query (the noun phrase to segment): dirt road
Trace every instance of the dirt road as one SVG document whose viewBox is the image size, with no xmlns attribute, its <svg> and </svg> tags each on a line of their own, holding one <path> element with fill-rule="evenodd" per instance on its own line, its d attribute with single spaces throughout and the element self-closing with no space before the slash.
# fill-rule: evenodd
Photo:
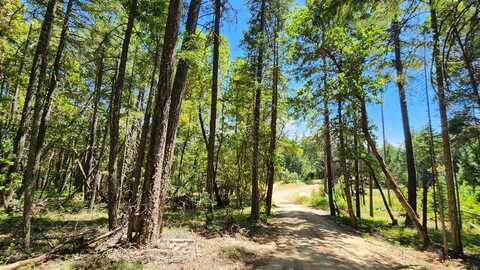
<svg viewBox="0 0 480 270">
<path fill-rule="evenodd" d="M 330 217 L 326 211 L 312 209 L 295 203 L 295 196 L 311 193 L 317 186 L 291 184 L 287 186 L 277 186 L 275 199 L 277 204 L 276 215 L 271 222 L 274 231 L 272 239 L 275 243 L 276 248 L 261 256 L 257 256 L 256 268 L 261 269 L 459 269 L 458 266 L 449 268 L 436 260 L 434 254 L 427 252 L 421 252 L 408 248 L 397 246 L 385 241 L 371 237 L 364 238 L 357 232 L 346 226 L 340 224 Z"/>
</svg>

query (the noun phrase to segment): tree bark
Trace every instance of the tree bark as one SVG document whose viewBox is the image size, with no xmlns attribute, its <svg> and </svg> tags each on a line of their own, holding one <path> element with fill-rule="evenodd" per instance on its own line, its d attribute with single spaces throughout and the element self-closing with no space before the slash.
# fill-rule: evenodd
<svg viewBox="0 0 480 270">
<path fill-rule="evenodd" d="M 213 40 L 213 61 L 212 74 L 211 97 L 210 119 L 207 150 L 207 182 L 206 189 L 212 202 L 213 197 L 215 178 L 214 166 L 215 156 L 215 145 L 216 123 L 217 107 L 218 85 L 219 59 L 220 33 L 221 7 L 220 0 L 214 0 L 215 10 Z M 210 224 L 213 218 L 213 209 L 211 203 L 208 208 L 207 221 L 206 219 L 207 224 Z"/>
<path fill-rule="evenodd" d="M 107 206 L 108 210 L 108 217 L 109 229 L 115 229 L 118 225 L 117 215 L 118 207 L 118 188 L 119 184 L 118 173 L 119 132 L 119 124 L 120 118 L 121 102 L 125 76 L 126 66 L 128 59 L 128 52 L 133 29 L 134 22 L 137 11 L 137 0 L 130 0 L 128 21 L 123 40 L 120 60 L 117 73 L 111 95 L 111 105 L 109 125 L 110 131 L 108 172 L 109 172 L 107 183 L 108 183 L 108 202 Z"/>
<path fill-rule="evenodd" d="M 392 189 L 400 203 L 409 216 L 422 240 L 423 244 L 423 248 L 427 248 L 429 244 L 429 238 L 426 230 L 421 224 L 416 213 L 413 209 L 409 204 L 402 192 L 395 178 L 390 172 L 387 167 L 383 159 L 379 153 L 376 147 L 375 143 L 370 134 L 368 123 L 368 117 L 364 97 L 359 96 L 359 100 L 361 108 L 361 123 L 362 129 L 368 144 L 371 149 L 373 154 L 379 163 L 382 170 Z"/>
<path fill-rule="evenodd" d="M 267 173 L 267 183 L 266 206 L 266 214 L 270 216 L 271 214 L 272 201 L 274 180 L 275 178 L 275 159 L 276 155 L 277 123 L 277 115 L 278 93 L 279 75 L 280 71 L 279 60 L 279 51 L 278 34 L 280 26 L 279 18 L 277 16 L 275 19 L 274 41 L 273 44 L 273 83 L 272 92 L 271 109 L 270 136 L 269 155 Z"/>
<path fill-rule="evenodd" d="M 266 0 L 262 0 L 259 15 L 259 37 L 257 37 L 258 46 L 257 49 L 256 77 L 255 96 L 255 102 L 253 116 L 253 134 L 252 170 L 252 182 L 251 205 L 251 219 L 255 221 L 259 220 L 260 207 L 259 203 L 260 197 L 258 183 L 258 167 L 259 145 L 259 139 L 260 115 L 261 99 L 264 55 L 264 38 Z"/>
<path fill-rule="evenodd" d="M 370 217 L 374 218 L 374 213 L 373 196 L 373 186 L 372 179 L 373 181 L 373 176 L 370 176 L 369 179 L 369 213 Z M 384 199 L 383 192 L 382 193 L 382 199 Z M 387 206 L 388 206 L 387 202 L 385 202 Z M 378 183 L 377 186 L 380 186 Z M 381 189 L 381 187 L 378 188 Z"/>
<path fill-rule="evenodd" d="M 405 89 L 405 77 L 401 55 L 401 41 L 400 39 L 401 27 L 399 23 L 396 19 L 392 22 L 395 57 L 395 66 L 397 74 L 396 83 L 397 83 L 400 99 L 400 103 L 402 118 L 402 123 L 404 135 L 404 139 L 406 154 L 406 161 L 408 177 L 408 181 L 407 185 L 408 189 L 408 201 L 410 205 L 415 212 L 417 211 L 417 200 L 416 195 L 417 183 L 412 139 L 409 121 L 408 110 Z M 406 224 L 410 226 L 410 221 L 407 214 Z"/>
<path fill-rule="evenodd" d="M 360 182 L 359 161 L 358 154 L 359 156 L 358 149 L 358 144 L 357 131 L 355 128 L 354 133 L 354 145 L 355 151 L 354 149 L 355 157 L 354 161 L 355 179 L 355 192 L 356 212 L 356 217 L 361 220 L 361 206 L 360 197 L 361 193 L 360 188 Z"/>
<path fill-rule="evenodd" d="M 140 207 L 139 220 L 139 230 L 135 238 L 136 244 L 140 246 L 147 246 L 152 244 L 158 238 L 159 228 L 158 220 L 159 212 L 163 207 L 164 196 L 166 185 L 162 178 L 163 168 L 164 154 L 166 142 L 168 119 L 170 109 L 172 86 L 172 80 L 174 57 L 183 7 L 183 0 L 170 0 L 168 15 L 165 31 L 161 62 L 160 67 L 161 74 L 155 96 L 155 102 L 154 111 L 152 117 L 152 124 L 144 182 Z"/>
<path fill-rule="evenodd" d="M 441 126 L 441 131 L 443 151 L 443 156 L 445 171 L 445 179 L 447 187 L 448 207 L 450 223 L 453 241 L 452 252 L 452 257 L 459 257 L 463 256 L 463 250 L 459 220 L 457 204 L 457 200 L 455 192 L 455 186 L 453 172 L 448 122 L 447 109 L 447 103 L 445 95 L 444 72 L 440 56 L 439 43 L 440 36 L 437 21 L 436 6 L 436 1 L 431 0 L 430 5 L 431 25 L 433 36 L 433 53 L 435 64 L 436 73 L 437 93 L 439 107 Z"/>
<path fill-rule="evenodd" d="M 38 175 L 40 167 L 40 160 L 45 139 L 48 122 L 48 117 L 53 99 L 53 95 L 58 79 L 64 47 L 66 42 L 66 38 L 69 26 L 69 21 L 72 10 L 74 0 L 69 0 L 67 4 L 66 10 L 59 42 L 47 91 L 44 93 L 42 82 L 46 76 L 46 71 L 48 63 L 48 57 L 42 58 L 42 64 L 40 68 L 40 73 L 38 86 L 36 94 L 34 109 L 34 113 L 32 121 L 32 135 L 30 139 L 30 146 L 27 164 L 24 177 L 24 210 L 23 214 L 24 222 L 25 246 L 29 249 L 31 242 L 31 223 L 33 203 L 33 196 L 34 184 L 33 179 Z"/>
<path fill-rule="evenodd" d="M 332 216 L 336 216 L 335 206 L 334 203 L 333 188 L 334 182 L 332 166 L 332 147 L 331 143 L 330 122 L 329 99 L 327 94 L 325 93 L 323 100 L 323 108 L 324 124 L 324 128 L 325 158 L 325 162 L 326 178 L 328 183 L 327 188 L 328 186 L 328 194 L 330 214 Z M 325 85 L 326 88 L 326 81 L 324 81 Z"/>
</svg>

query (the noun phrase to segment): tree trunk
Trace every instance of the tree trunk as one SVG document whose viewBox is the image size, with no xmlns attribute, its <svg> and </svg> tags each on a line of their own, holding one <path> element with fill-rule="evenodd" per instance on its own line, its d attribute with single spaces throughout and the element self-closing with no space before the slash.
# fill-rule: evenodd
<svg viewBox="0 0 480 270">
<path fill-rule="evenodd" d="M 166 183 L 170 180 L 171 170 L 173 159 L 173 155 L 175 151 L 177 130 L 181 109 L 182 102 L 186 91 L 188 72 L 190 68 L 190 61 L 187 59 L 181 59 L 177 65 L 177 69 L 173 83 L 170 109 L 168 119 L 168 123 L 164 156 L 162 168 L 162 182 Z M 191 0 L 189 6 L 185 31 L 186 31 L 182 46 L 182 51 L 187 52 L 195 49 L 191 44 L 195 34 L 201 4 L 201 0 Z M 163 207 L 167 188 L 165 187 L 161 194 L 160 201 L 161 205 L 159 210 L 158 221 L 160 229 L 163 228 Z"/>
<path fill-rule="evenodd" d="M 98 159 L 96 167 L 94 171 L 95 172 L 95 176 L 92 188 L 92 195 L 90 199 L 89 208 L 91 210 L 92 210 L 95 204 L 97 198 L 97 194 L 99 194 L 99 190 L 101 185 L 101 183 L 103 176 L 103 161 L 109 130 L 108 125 L 107 123 L 102 140 L 101 147 L 99 151 L 101 153 Z"/>
<path fill-rule="evenodd" d="M 427 248 L 429 244 L 429 238 L 426 230 L 421 224 L 416 213 L 405 198 L 396 180 L 390 172 L 387 167 L 383 159 L 379 153 L 376 147 L 375 143 L 370 134 L 368 123 L 368 117 L 364 97 L 359 97 L 359 100 L 361 108 L 361 123 L 364 134 L 368 144 L 371 149 L 373 154 L 379 163 L 382 170 L 392 189 L 400 203 L 409 216 L 422 240 L 424 248 Z"/>
<path fill-rule="evenodd" d="M 45 139 L 48 122 L 48 118 L 53 98 L 53 93 L 56 87 L 57 82 L 60 69 L 62 56 L 66 41 L 69 24 L 68 26 L 74 0 L 69 0 L 67 6 L 59 42 L 47 91 L 44 93 L 42 80 L 46 77 L 46 72 L 48 64 L 48 57 L 42 58 L 42 64 L 40 68 L 39 82 L 36 94 L 34 109 L 34 115 L 32 121 L 32 135 L 30 139 L 30 146 L 27 164 L 24 177 L 24 214 L 23 212 L 24 222 L 25 246 L 29 249 L 31 242 L 31 223 L 33 203 L 33 194 L 34 186 L 33 179 L 38 175 L 40 167 L 40 160 Z"/>
<path fill-rule="evenodd" d="M 373 176 L 370 176 L 369 179 L 369 213 L 370 217 L 374 218 L 374 213 L 373 196 L 373 186 L 372 179 L 373 181 Z M 382 194 L 382 199 L 384 198 L 383 195 L 383 191 Z M 387 202 L 384 203 L 388 206 Z M 378 183 L 377 186 L 380 186 Z M 381 187 L 378 188 L 381 189 Z"/>
<path fill-rule="evenodd" d="M 381 115 L 382 129 L 383 147 L 383 158 L 386 162 L 387 158 L 387 147 L 385 131 L 384 111 L 384 107 L 383 102 L 382 100 L 381 107 Z M 391 207 L 392 205 L 390 193 L 390 188 L 388 184 L 386 184 L 387 195 L 388 201 L 389 206 Z M 383 100 L 383 96 L 382 94 L 382 98 Z M 387 179 L 385 182 L 387 183 Z"/>
<path fill-rule="evenodd" d="M 458 215 L 457 200 L 455 192 L 455 186 L 453 172 L 453 166 L 452 162 L 450 142 L 448 126 L 447 103 L 445 95 L 444 74 L 440 54 L 439 45 L 440 33 L 437 25 L 436 2 L 430 0 L 431 25 L 433 34 L 433 53 L 435 64 L 436 74 L 437 92 L 439 107 L 441 126 L 441 131 L 445 172 L 445 179 L 447 187 L 448 207 L 451 230 L 453 238 L 453 248 L 452 253 L 453 257 L 459 257 L 463 256 L 463 250 L 459 220 Z"/>
<path fill-rule="evenodd" d="M 214 28 L 213 37 L 213 63 L 212 74 L 211 97 L 210 119 L 207 152 L 207 182 L 206 189 L 212 202 L 213 199 L 214 186 L 215 178 L 214 168 L 215 152 L 215 144 L 216 124 L 217 106 L 218 84 L 219 60 L 220 32 L 221 8 L 220 0 L 214 0 L 215 10 Z M 211 204 L 209 204 L 206 223 L 209 225 L 213 218 L 213 209 Z"/>
<path fill-rule="evenodd" d="M 355 193 L 356 211 L 356 215 L 358 219 L 361 219 L 361 213 L 360 190 L 360 174 L 359 170 L 358 145 L 357 131 L 355 128 L 354 133 L 354 145 L 355 151 L 354 149 L 355 157 L 354 161 L 355 179 Z"/>
<path fill-rule="evenodd" d="M 112 230 L 118 226 L 117 214 L 118 208 L 118 187 L 119 183 L 118 174 L 118 163 L 119 141 L 119 127 L 121 104 L 122 94 L 125 76 L 126 66 L 128 59 L 128 52 L 133 29 L 134 22 L 137 11 L 137 0 L 130 0 L 128 21 L 123 40 L 120 60 L 117 73 L 111 95 L 111 106 L 109 124 L 110 128 L 109 155 L 108 171 L 109 173 L 107 182 L 108 184 L 108 202 L 107 206 L 108 210 L 108 217 L 109 229 Z"/>
<path fill-rule="evenodd" d="M 132 235 L 134 228 L 138 207 L 138 195 L 142 173 L 142 169 L 145 162 L 145 152 L 147 144 L 148 136 L 150 132 L 151 117 L 153 109 L 152 109 L 154 101 L 155 78 L 157 74 L 158 66 L 160 59 L 161 44 L 159 38 L 157 41 L 154 58 L 153 69 L 150 82 L 150 88 L 142 128 L 134 166 L 132 173 L 133 183 L 129 200 L 130 213 L 129 214 L 128 238 L 132 241 Z"/>
<path fill-rule="evenodd" d="M 279 75 L 280 71 L 279 60 L 279 51 L 278 34 L 280 26 L 279 18 L 277 16 L 275 19 L 274 41 L 273 44 L 273 81 L 272 94 L 271 107 L 270 138 L 269 153 L 267 173 L 267 183 L 266 206 L 266 213 L 269 217 L 271 214 L 272 200 L 273 192 L 273 188 L 275 176 L 275 159 L 276 155 L 277 123 L 277 113 L 278 93 Z"/>
<path fill-rule="evenodd" d="M 260 207 L 259 203 L 260 197 L 258 183 L 258 167 L 259 145 L 259 139 L 260 115 L 261 99 L 264 55 L 264 38 L 266 0 L 262 0 L 259 15 L 259 37 L 257 37 L 258 46 L 256 70 L 255 102 L 253 116 L 253 134 L 252 171 L 252 182 L 251 205 L 251 219 L 255 221 L 259 220 Z"/>
<path fill-rule="evenodd" d="M 158 220 L 159 212 L 163 207 L 166 184 L 162 179 L 164 155 L 166 142 L 168 119 L 170 109 L 172 86 L 171 78 L 173 73 L 174 58 L 180 23 L 183 7 L 183 0 L 170 0 L 168 15 L 165 31 L 161 62 L 160 67 L 161 74 L 155 96 L 155 101 L 150 138 L 150 143 L 148 151 L 148 155 L 141 201 L 139 219 L 139 229 L 135 241 L 140 246 L 147 246 L 152 244 L 158 238 L 159 228 Z"/>
<path fill-rule="evenodd" d="M 399 23 L 396 19 L 392 22 L 395 57 L 395 66 L 397 74 L 396 80 L 400 98 L 400 103 L 402 118 L 402 123 L 404 135 L 404 140 L 405 144 L 408 179 L 407 188 L 408 186 L 408 201 L 410 205 L 415 212 L 417 211 L 417 204 L 416 191 L 417 185 L 415 165 L 413 150 L 413 146 L 409 120 L 405 89 L 405 77 L 401 55 L 401 41 L 400 39 L 401 27 Z M 410 221 L 407 214 L 406 224 L 410 226 Z"/>
<path fill-rule="evenodd" d="M 98 117 L 99 111 L 100 101 L 102 94 L 103 75 L 104 57 L 104 48 L 100 46 L 99 51 L 98 59 L 96 64 L 95 87 L 95 100 L 93 106 L 93 113 L 91 117 L 90 130 L 88 140 L 88 144 L 85 165 L 85 172 L 87 177 L 85 180 L 85 185 L 84 189 L 85 193 L 85 201 L 89 201 L 92 195 L 93 190 L 92 183 L 92 168 L 95 154 L 96 146 L 97 135 Z"/>
<path fill-rule="evenodd" d="M 40 60 L 48 57 L 49 44 L 52 30 L 52 25 L 54 20 L 57 0 L 49 0 L 42 24 L 41 30 L 36 49 L 32 63 L 29 79 L 29 82 L 26 91 L 21 117 L 14 141 L 14 153 L 16 157 L 13 165 L 11 165 L 7 174 L 6 189 L 3 194 L 4 208 L 9 209 L 9 203 L 12 197 L 12 185 L 14 174 L 20 170 L 22 159 L 23 158 L 25 142 L 27 134 L 27 126 L 32 104 L 32 99 L 35 93 L 34 88 L 36 82 L 38 65 Z M 39 83 L 43 84 L 45 79 L 44 75 L 41 82 L 39 79 Z"/>
<path fill-rule="evenodd" d="M 357 220 L 353 211 L 351 192 L 350 176 L 349 171 L 347 165 L 347 158 L 345 141 L 344 136 L 344 128 L 342 110 L 342 101 L 338 100 L 338 113 L 339 129 L 338 133 L 340 146 L 339 152 L 340 150 L 340 164 L 345 185 L 344 190 L 346 198 L 347 204 L 347 209 L 349 217 L 353 227 L 357 227 Z"/>
<path fill-rule="evenodd" d="M 328 195 L 330 214 L 332 216 L 336 216 L 335 206 L 334 203 L 333 188 L 334 182 L 332 166 L 332 152 L 330 126 L 330 118 L 329 103 L 329 99 L 327 93 L 323 97 L 323 105 L 324 127 L 325 161 L 326 178 L 328 190 Z M 326 80 L 324 80 L 325 90 L 326 92 Z"/>
</svg>

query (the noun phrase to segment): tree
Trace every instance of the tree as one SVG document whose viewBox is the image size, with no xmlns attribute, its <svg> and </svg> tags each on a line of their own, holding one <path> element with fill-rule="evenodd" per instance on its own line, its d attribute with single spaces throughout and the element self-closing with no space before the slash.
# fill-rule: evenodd
<svg viewBox="0 0 480 270">
<path fill-rule="evenodd" d="M 92 205 L 92 201 L 94 202 L 95 198 L 93 196 L 94 190 L 97 188 L 92 181 L 94 179 L 93 170 L 93 165 L 95 152 L 97 145 L 97 135 L 100 101 L 102 94 L 102 90 L 104 66 L 105 50 L 102 44 L 98 49 L 98 59 L 96 62 L 95 87 L 95 94 L 93 108 L 93 113 L 91 117 L 90 129 L 88 139 L 88 146 L 85 163 L 84 167 L 87 178 L 85 180 L 85 186 L 84 190 L 85 194 L 85 200 L 90 200 L 89 205 Z"/>
<path fill-rule="evenodd" d="M 220 0 L 214 0 L 214 12 L 215 16 L 214 20 L 213 43 L 213 65 L 212 74 L 211 97 L 210 120 L 207 149 L 207 191 L 211 200 L 213 200 L 215 177 L 215 168 L 214 164 L 215 160 L 215 141 L 217 114 L 218 85 L 219 61 L 220 53 L 219 49 L 220 45 L 220 32 L 221 10 L 221 4 Z M 207 217 L 207 224 L 211 223 L 211 219 L 213 218 L 213 210 L 210 204 Z M 217 205 L 222 202 L 217 200 Z"/>
<path fill-rule="evenodd" d="M 65 47 L 67 33 L 69 28 L 69 21 L 71 14 L 74 0 L 68 0 L 59 43 L 54 61 L 52 72 L 46 92 L 43 88 L 43 83 L 38 84 L 35 100 L 34 111 L 32 122 L 32 135 L 30 138 L 30 146 L 27 164 L 23 181 L 24 183 L 24 205 L 23 216 L 25 240 L 25 246 L 29 249 L 31 242 L 31 224 L 33 201 L 33 183 L 39 172 L 40 160 L 45 139 L 49 113 L 52 105 L 53 93 L 56 87 L 58 79 L 63 51 Z M 44 80 L 48 62 L 46 57 L 42 59 L 39 80 Z"/>
<path fill-rule="evenodd" d="M 392 23 L 392 31 L 395 55 L 395 67 L 397 74 L 396 82 L 397 84 L 399 93 L 402 118 L 402 122 L 404 137 L 408 177 L 408 201 L 413 210 L 416 212 L 417 199 L 416 193 L 417 185 L 415 165 L 413 150 L 413 145 L 408 114 L 408 110 L 405 91 L 405 77 L 401 55 L 401 41 L 400 37 L 401 29 L 401 24 L 396 18 Z M 409 217 L 407 214 L 406 224 L 410 223 Z"/>
<path fill-rule="evenodd" d="M 183 6 L 183 0 L 171 0 L 169 4 L 167 20 L 165 30 L 162 54 L 159 71 L 161 71 L 159 82 L 155 94 L 155 99 L 154 110 L 152 116 L 152 125 L 150 135 L 150 144 L 148 148 L 147 161 L 141 200 L 139 211 L 139 226 L 135 241 L 139 246 L 147 246 L 152 244 L 158 237 L 160 231 L 158 218 L 160 209 L 162 209 L 165 198 L 166 183 L 162 179 L 164 155 L 166 140 L 166 135 L 168 126 L 168 115 L 170 110 L 171 98 L 171 79 L 173 71 L 174 57 L 178 35 Z"/>
<path fill-rule="evenodd" d="M 439 44 L 439 35 L 436 9 L 437 1 L 430 1 L 430 13 L 431 27 L 433 35 L 433 54 L 435 65 L 435 69 L 437 89 L 437 94 L 439 106 L 443 155 L 443 159 L 445 170 L 445 179 L 447 187 L 448 208 L 451 230 L 453 238 L 452 255 L 455 257 L 459 257 L 463 255 L 463 250 L 457 204 L 457 200 L 455 192 L 455 186 L 453 172 L 453 167 L 451 155 L 450 139 L 449 132 L 447 112 L 447 104 L 445 94 L 444 73 L 441 60 Z"/>
<path fill-rule="evenodd" d="M 15 160 L 13 165 L 9 168 L 6 185 L 6 189 L 4 192 L 3 197 L 4 207 L 7 209 L 12 196 L 11 185 L 13 181 L 14 174 L 18 172 L 21 166 L 27 134 L 28 119 L 31 113 L 32 99 L 35 94 L 34 86 L 37 81 L 37 73 L 40 60 L 41 61 L 47 61 L 48 53 L 53 22 L 54 21 L 57 1 L 53 0 L 49 0 L 44 17 L 34 56 L 32 61 L 28 84 L 25 95 L 25 98 L 20 120 L 14 140 L 13 154 L 15 155 Z M 43 84 L 45 80 L 45 76 L 40 73 L 39 85 Z M 42 74 L 46 74 L 46 67 L 47 63 L 45 63 L 45 70 Z"/>
<path fill-rule="evenodd" d="M 274 28 L 273 53 L 273 79 L 272 86 L 271 109 L 270 134 L 269 154 L 270 156 L 268 161 L 267 176 L 267 183 L 266 206 L 266 214 L 271 215 L 272 198 L 273 194 L 273 188 L 275 176 L 275 163 L 276 151 L 277 129 L 278 93 L 279 79 L 280 75 L 279 50 L 279 46 L 278 37 L 280 29 L 280 19 L 277 14 L 275 17 Z"/>
<path fill-rule="evenodd" d="M 167 133 L 163 167 L 162 181 L 170 181 L 172 163 L 173 161 L 173 154 L 175 150 L 177 132 L 179 121 L 182 104 L 185 95 L 187 84 L 187 78 L 192 64 L 192 60 L 185 58 L 179 61 L 172 88 L 172 95 L 168 121 L 168 128 Z M 184 39 L 182 46 L 182 50 L 186 53 L 194 51 L 196 47 L 193 43 L 201 5 L 201 0 L 191 0 L 190 3 L 188 12 Z M 160 227 L 161 225 L 162 227 L 163 209 L 160 209 L 159 218 Z M 182 154 L 186 145 L 186 143 L 182 150 Z"/>
<path fill-rule="evenodd" d="M 120 116 L 121 102 L 125 76 L 126 66 L 128 59 L 128 52 L 137 10 L 137 0 L 130 0 L 129 5 L 129 12 L 127 26 L 124 36 L 118 69 L 112 90 L 111 96 L 109 121 L 110 139 L 109 143 L 110 149 L 109 154 L 108 173 L 108 206 L 109 228 L 114 230 L 118 225 L 118 219 L 117 215 L 119 200 L 119 176 L 118 166 L 119 138 L 119 128 Z"/>
<path fill-rule="evenodd" d="M 261 0 L 258 16 L 259 21 L 258 26 L 256 65 L 256 73 L 255 100 L 253 114 L 253 122 L 252 135 L 253 141 L 252 164 L 252 178 L 251 213 L 252 220 L 257 221 L 259 217 L 260 208 L 259 202 L 260 198 L 258 183 L 258 167 L 259 145 L 260 136 L 259 132 L 260 120 L 261 98 L 262 88 L 262 82 L 264 63 L 264 32 L 266 16 L 266 0 Z"/>
<path fill-rule="evenodd" d="M 400 202 L 402 206 L 409 216 L 421 238 L 423 243 L 424 248 L 428 247 L 430 241 L 426 229 L 422 225 L 419 220 L 417 215 L 406 199 L 401 191 L 399 186 L 397 182 L 388 169 L 383 159 L 379 153 L 371 136 L 368 127 L 368 119 L 366 107 L 365 102 L 363 97 L 360 97 L 359 99 L 361 107 L 361 117 L 362 129 L 366 139 L 371 149 L 373 154 L 377 160 L 385 176 L 388 181 L 390 186 Z"/>
<path fill-rule="evenodd" d="M 324 81 L 325 90 L 324 88 L 325 93 L 323 99 L 323 106 L 324 128 L 324 133 L 325 155 L 325 167 L 328 190 L 328 196 L 330 213 L 331 217 L 336 215 L 333 194 L 333 188 L 334 182 L 332 166 L 332 150 L 330 130 L 330 121 L 329 100 L 327 90 L 326 78 Z"/>
<path fill-rule="evenodd" d="M 349 169 L 347 166 L 347 152 L 345 139 L 344 134 L 345 130 L 344 121 L 342 113 L 343 105 L 342 101 L 339 97 L 338 102 L 338 137 L 339 141 L 340 161 L 340 165 L 344 182 L 344 192 L 346 197 L 347 205 L 347 209 L 350 220 L 353 226 L 356 227 L 357 225 L 357 219 L 354 213 L 353 208 L 351 192 L 351 189 Z"/>
</svg>

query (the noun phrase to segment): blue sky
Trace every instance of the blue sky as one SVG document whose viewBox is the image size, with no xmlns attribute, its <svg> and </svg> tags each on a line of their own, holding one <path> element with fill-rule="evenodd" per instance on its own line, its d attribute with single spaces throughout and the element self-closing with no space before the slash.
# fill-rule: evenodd
<svg viewBox="0 0 480 270">
<path fill-rule="evenodd" d="M 419 130 L 427 125 L 428 119 L 426 104 L 424 75 L 423 68 L 419 70 L 409 69 L 407 83 L 407 101 L 408 105 L 411 129 Z M 239 45 L 244 32 L 248 27 L 248 20 L 250 16 L 249 10 L 245 5 L 245 1 L 233 0 L 230 3 L 234 11 L 229 13 L 226 20 L 222 26 L 222 34 L 226 36 L 229 42 L 230 48 L 231 59 L 241 56 L 243 52 Z M 386 87 L 384 97 L 384 106 L 386 139 L 390 143 L 396 145 L 401 145 L 404 139 L 401 118 L 400 102 L 397 87 L 394 82 L 390 82 Z M 285 131 L 291 138 L 300 137 L 304 134 L 308 134 L 310 132 L 303 121 L 289 121 Z M 380 105 L 374 104 L 369 104 L 368 109 L 370 123 L 377 125 L 377 138 L 381 139 L 381 120 Z M 427 70 L 428 80 L 428 84 L 433 124 L 435 130 L 439 127 L 439 116 L 437 110 L 437 103 L 434 99 L 434 94 L 430 82 L 430 65 L 428 64 Z M 301 5 L 305 1 L 296 0 L 297 5 Z M 427 61 L 431 58 L 427 54 Z"/>
</svg>

